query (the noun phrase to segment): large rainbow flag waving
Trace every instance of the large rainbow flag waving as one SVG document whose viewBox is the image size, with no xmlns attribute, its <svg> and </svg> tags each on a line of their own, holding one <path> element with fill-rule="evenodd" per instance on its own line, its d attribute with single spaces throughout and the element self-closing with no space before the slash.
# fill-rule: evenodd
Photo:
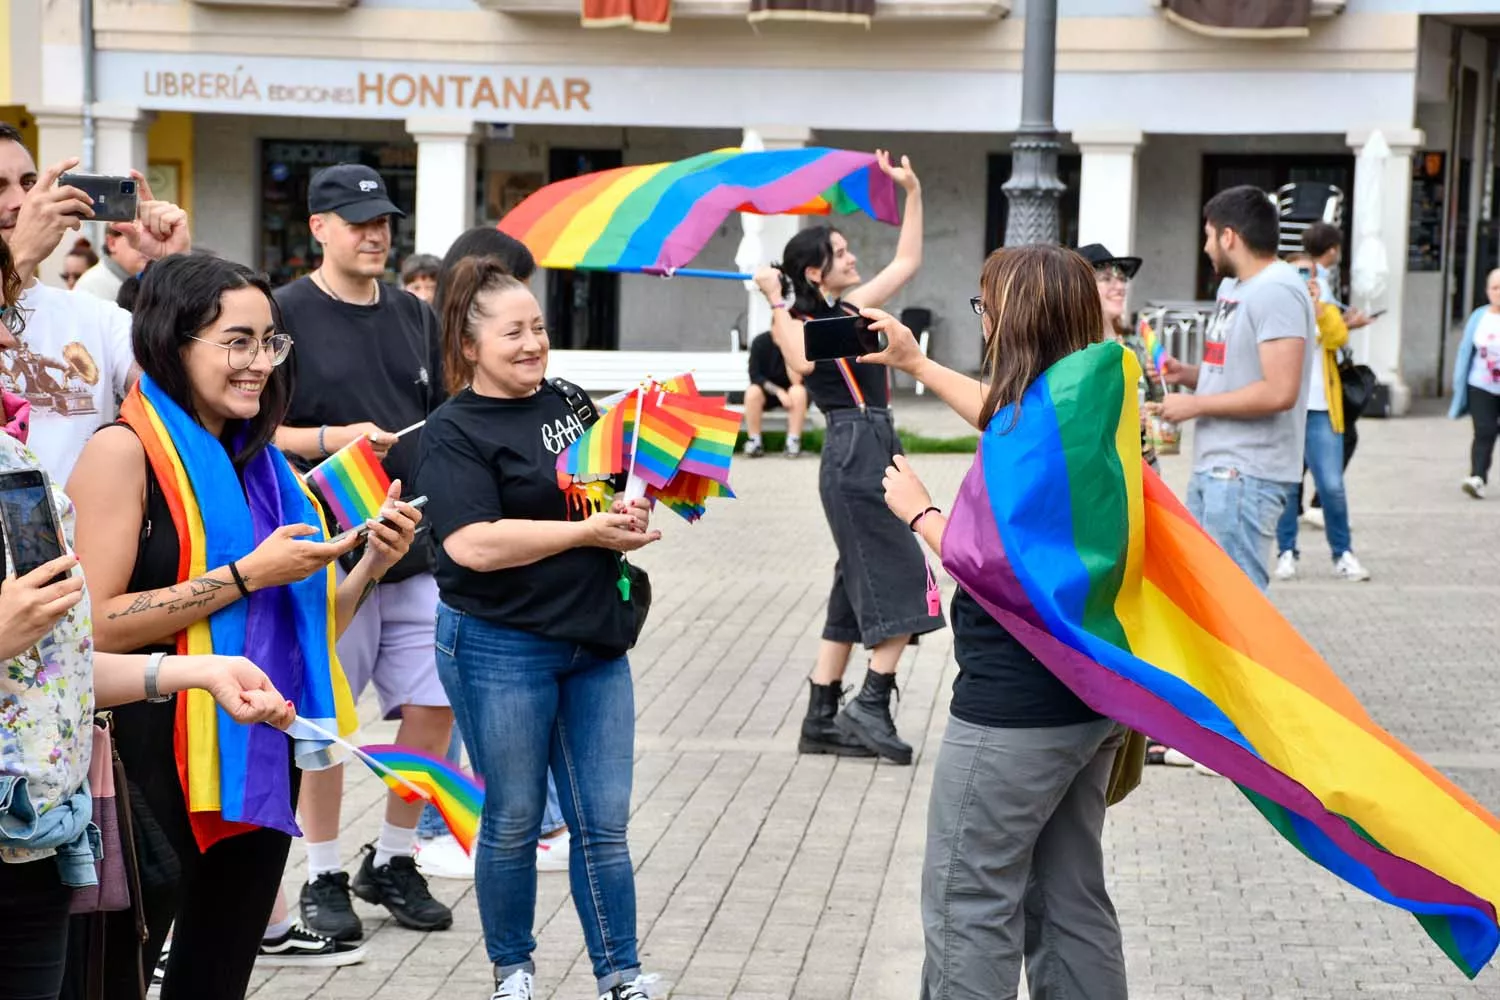
<svg viewBox="0 0 1500 1000">
<path fill-rule="evenodd" d="M 999 412 L 982 437 L 978 456 L 960 491 L 943 542 L 943 564 L 959 583 L 1091 707 L 1185 753 L 1233 780 L 1273 826 L 1306 856 L 1372 896 L 1409 910 L 1451 960 L 1473 978 L 1500 944 L 1500 821 L 1374 722 L 1326 663 L 1206 534 L 1140 458 L 1137 358 L 1118 344 L 1099 344 L 1059 361 L 1028 389 L 1019 409 Z"/>
</svg>

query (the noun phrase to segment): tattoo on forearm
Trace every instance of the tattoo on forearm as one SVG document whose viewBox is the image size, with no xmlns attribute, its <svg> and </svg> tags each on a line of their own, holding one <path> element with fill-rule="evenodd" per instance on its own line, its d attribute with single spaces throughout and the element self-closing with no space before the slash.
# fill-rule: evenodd
<svg viewBox="0 0 1500 1000">
<path fill-rule="evenodd" d="M 108 614 L 106 618 L 113 620 L 136 615 L 159 609 L 165 609 L 168 614 L 177 614 L 184 611 L 209 605 L 217 600 L 218 592 L 226 588 L 234 589 L 235 585 L 204 576 L 161 590 L 149 591 L 138 594 L 126 608 Z"/>
<path fill-rule="evenodd" d="M 371 579 L 366 582 L 359 595 L 354 606 L 354 611 L 357 612 L 375 590 L 379 582 L 378 580 Z"/>
</svg>

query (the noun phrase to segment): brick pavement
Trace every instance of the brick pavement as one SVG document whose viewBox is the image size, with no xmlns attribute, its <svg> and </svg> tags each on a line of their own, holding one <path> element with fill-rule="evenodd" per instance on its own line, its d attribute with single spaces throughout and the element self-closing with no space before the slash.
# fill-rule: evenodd
<svg viewBox="0 0 1500 1000">
<path fill-rule="evenodd" d="M 742 500 L 720 503 L 703 523 L 690 527 L 665 516 L 666 540 L 640 560 L 653 572 L 657 602 L 648 634 L 635 656 L 638 732 L 631 844 L 637 870 L 642 958 L 680 1000 L 878 1000 L 915 998 L 922 951 L 917 898 L 926 804 L 953 671 L 948 632 L 923 643 L 903 662 L 898 724 L 919 752 L 911 769 L 797 756 L 794 747 L 833 554 L 816 496 L 817 462 L 769 458 L 735 468 Z M 1329 1000 L 1386 995 L 1438 1000 L 1500 996 L 1500 972 L 1468 984 L 1406 915 L 1350 891 L 1281 841 L 1228 783 L 1176 769 L 1150 769 L 1142 788 L 1111 814 L 1107 832 L 1111 888 L 1123 922 L 1133 997 L 1144 1000 L 1221 997 Z M 1500 500 L 1476 505 L 1456 489 L 1467 451 L 1466 427 L 1425 417 L 1365 424 L 1350 483 L 1356 547 L 1376 578 L 1366 585 L 1339 584 L 1323 574 L 1322 539 L 1304 536 L 1306 580 L 1274 588 L 1277 602 L 1341 672 L 1375 717 L 1492 809 L 1500 810 L 1500 674 L 1493 670 L 1499 585 L 1492 568 Z M 357 903 L 372 938 L 366 963 L 333 972 L 264 971 L 253 982 L 255 1000 L 480 1000 L 491 984 L 471 885 L 436 881 L 437 894 L 455 906 L 455 927 L 427 936 L 397 928 L 379 910 Z M 539 996 L 592 997 L 592 980 L 563 875 L 542 875 L 537 917 Z M 371 775 L 350 771 L 344 846 L 349 856 L 378 829 L 383 790 Z M 923 455 L 915 460 L 942 502 L 954 492 L 968 460 Z M 366 699 L 367 739 L 390 736 Z M 1169 458 L 1168 479 L 1181 486 L 1187 463 Z M 922 429 L 944 423 L 928 403 L 921 406 Z"/>
</svg>

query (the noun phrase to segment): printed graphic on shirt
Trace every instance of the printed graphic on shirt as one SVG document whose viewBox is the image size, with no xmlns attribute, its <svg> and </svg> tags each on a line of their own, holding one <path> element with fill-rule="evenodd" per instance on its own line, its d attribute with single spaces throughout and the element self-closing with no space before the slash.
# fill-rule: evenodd
<svg viewBox="0 0 1500 1000">
<path fill-rule="evenodd" d="M 92 415 L 98 413 L 91 390 L 100 380 L 100 369 L 85 345 L 75 340 L 64 346 L 61 360 L 37 353 L 24 343 L 10 351 L 0 352 L 0 387 L 24 397 L 37 412 L 52 411 L 64 416 Z"/>
<path fill-rule="evenodd" d="M 584 427 L 576 415 L 570 414 L 565 418 L 560 418 L 549 423 L 544 423 L 541 428 L 543 444 L 549 453 L 555 456 L 577 440 L 584 432 Z"/>
<path fill-rule="evenodd" d="M 613 498 L 615 490 L 613 484 L 605 479 L 584 483 L 573 482 L 562 487 L 565 497 L 568 519 L 572 521 L 581 521 L 606 509 Z"/>
<path fill-rule="evenodd" d="M 1225 342 L 1232 327 L 1239 304 L 1237 300 L 1221 298 L 1217 301 L 1215 313 L 1206 327 L 1203 365 L 1222 369 L 1225 359 Z"/>
<path fill-rule="evenodd" d="M 1483 366 L 1488 373 L 1488 379 L 1493 384 L 1500 384 L 1500 337 L 1492 336 L 1488 341 L 1479 344 L 1477 354 Z"/>
</svg>

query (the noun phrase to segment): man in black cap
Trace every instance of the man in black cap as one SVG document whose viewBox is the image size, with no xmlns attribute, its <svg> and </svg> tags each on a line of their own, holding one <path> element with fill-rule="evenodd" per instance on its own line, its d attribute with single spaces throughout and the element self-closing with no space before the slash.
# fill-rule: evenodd
<svg viewBox="0 0 1500 1000">
<path fill-rule="evenodd" d="M 310 230 L 323 251 L 319 269 L 275 292 L 284 325 L 296 339 L 297 387 L 276 444 L 308 468 L 361 437 L 367 438 L 391 478 L 411 483 L 421 429 L 396 434 L 422 421 L 444 400 L 439 325 L 430 307 L 406 291 L 383 282 L 391 247 L 391 219 L 405 214 L 390 200 L 385 182 L 375 170 L 358 164 L 339 164 L 315 173 L 309 188 Z M 373 680 L 384 717 L 401 719 L 396 742 L 442 756 L 449 743 L 453 713 L 436 673 L 433 630 L 437 598 L 430 534 L 422 531 L 407 555 L 366 598 L 338 645 L 338 654 L 356 700 Z M 343 768 L 304 774 L 298 809 L 308 848 L 309 878 L 300 897 L 302 920 L 309 929 L 342 942 L 360 939 L 363 927 L 352 909 L 350 877 L 343 870 L 338 840 Z M 385 905 L 400 924 L 420 931 L 450 928 L 452 911 L 432 897 L 412 858 L 419 807 L 390 794 L 379 840 L 368 847 L 351 887 L 365 901 Z"/>
</svg>

